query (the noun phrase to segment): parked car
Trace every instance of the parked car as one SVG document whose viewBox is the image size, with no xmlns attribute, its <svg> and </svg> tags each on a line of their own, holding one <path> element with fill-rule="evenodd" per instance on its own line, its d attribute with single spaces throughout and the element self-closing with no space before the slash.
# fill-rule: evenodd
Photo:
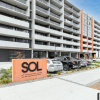
<svg viewBox="0 0 100 100">
<path fill-rule="evenodd" d="M 52 59 L 47 59 L 47 71 L 50 72 L 62 71 L 63 69 L 63 64 L 59 61 Z"/>
<path fill-rule="evenodd" d="M 95 58 L 97 59 L 93 59 L 94 62 L 100 62 L 100 58 Z"/>
<path fill-rule="evenodd" d="M 73 62 L 67 59 L 66 56 L 62 56 L 58 57 L 55 57 L 54 59 L 62 62 L 63 66 L 63 70 L 65 71 L 69 70 L 73 68 Z"/>
<path fill-rule="evenodd" d="M 87 65 L 91 65 L 91 61 L 89 60 L 87 60 Z"/>
<path fill-rule="evenodd" d="M 81 61 L 80 62 L 81 67 L 86 67 L 88 65 L 88 61 L 86 59 L 82 59 L 76 58 Z"/>
<path fill-rule="evenodd" d="M 66 57 L 70 62 L 71 60 L 73 64 L 73 68 L 80 68 L 81 67 L 80 64 L 80 60 L 76 59 L 72 57 Z"/>
</svg>

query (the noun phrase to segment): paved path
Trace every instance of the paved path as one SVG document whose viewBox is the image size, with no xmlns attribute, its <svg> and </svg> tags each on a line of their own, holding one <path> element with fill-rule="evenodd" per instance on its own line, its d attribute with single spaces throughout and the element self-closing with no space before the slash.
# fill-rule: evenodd
<svg viewBox="0 0 100 100">
<path fill-rule="evenodd" d="M 95 83 L 99 81 L 100 81 L 100 68 L 96 69 L 94 69 L 81 72 L 75 73 L 76 74 L 72 74 L 65 76 L 59 77 L 62 79 L 67 80 L 71 82 L 72 82 L 83 85 L 87 86 L 91 86 L 90 85 Z"/>
<path fill-rule="evenodd" d="M 78 85 L 74 83 L 68 82 L 60 79 L 54 78 L 53 79 L 49 79 L 40 81 L 38 81 L 30 83 L 22 84 L 14 86 L 2 88 L 0 88 L 0 100 L 97 100 L 97 93 L 100 91 L 92 89 L 84 86 Z"/>
<path fill-rule="evenodd" d="M 12 86 L 6 87 L 4 87 L 0 88 L 0 100 L 97 100 L 97 93 L 100 92 L 99 90 L 92 89 L 85 86 L 83 86 L 91 82 L 99 79 L 100 77 L 100 69 L 94 69 L 92 70 L 86 71 L 73 74 L 65 76 L 62 76 L 54 78 L 42 80 L 29 83 L 26 83 Z"/>
</svg>

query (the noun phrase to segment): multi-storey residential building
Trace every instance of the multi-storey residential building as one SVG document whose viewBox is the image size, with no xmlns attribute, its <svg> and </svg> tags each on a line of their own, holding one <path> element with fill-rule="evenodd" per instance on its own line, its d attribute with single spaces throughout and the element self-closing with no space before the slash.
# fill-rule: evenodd
<svg viewBox="0 0 100 100">
<path fill-rule="evenodd" d="M 89 17 L 88 14 L 85 14 L 82 9 L 81 12 L 81 33 L 80 38 L 81 38 L 80 42 L 81 46 L 80 51 L 81 49 L 80 56 L 81 58 L 82 56 L 86 58 L 88 58 L 92 57 L 93 49 L 93 17 Z"/>
<path fill-rule="evenodd" d="M 78 57 L 78 52 L 80 52 L 80 10 L 76 7 L 70 3 L 66 0 L 34 0 L 33 2 L 32 0 L 32 5 L 34 5 L 32 9 L 33 13 L 33 22 L 32 27 L 34 27 L 33 32 L 32 30 L 33 41 L 32 45 L 33 53 L 33 57 L 46 57 L 53 58 L 54 56 L 68 55 L 66 56 Z M 56 55 L 55 54 L 56 51 Z"/>
<path fill-rule="evenodd" d="M 63 55 L 74 57 L 81 57 L 86 56 L 86 58 L 95 57 L 99 57 L 100 51 L 99 39 L 99 35 L 100 23 L 95 20 L 93 20 L 93 17 L 90 17 L 81 10 L 76 7 L 66 0 L 1 0 L 0 3 L 0 52 L 1 58 L 0 56 L 0 61 L 11 61 L 12 58 L 52 58 L 56 56 L 65 56 Z"/>
<path fill-rule="evenodd" d="M 25 54 L 27 58 L 29 58 L 31 54 L 30 44 L 31 40 L 30 34 L 29 23 L 30 10 L 29 0 L 28 1 L 24 0 L 0 0 L 0 61 L 11 61 L 12 58 L 21 58 L 25 56 Z"/>
<path fill-rule="evenodd" d="M 100 23 L 98 21 L 94 20 L 94 34 L 93 47 L 93 53 L 95 57 L 96 59 L 96 57 L 100 57 Z"/>
</svg>

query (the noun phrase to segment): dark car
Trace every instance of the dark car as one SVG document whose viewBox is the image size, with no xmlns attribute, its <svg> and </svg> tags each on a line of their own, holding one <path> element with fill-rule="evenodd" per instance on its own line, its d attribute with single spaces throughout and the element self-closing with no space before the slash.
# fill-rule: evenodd
<svg viewBox="0 0 100 100">
<path fill-rule="evenodd" d="M 55 57 L 54 59 L 62 62 L 63 66 L 63 69 L 64 71 L 69 70 L 73 68 L 73 64 L 72 61 L 68 60 L 65 56 L 60 56 L 62 57 Z"/>
<path fill-rule="evenodd" d="M 80 62 L 81 67 L 86 67 L 88 65 L 88 61 L 85 59 L 79 59 L 79 58 L 77 59 L 81 61 Z"/>
<path fill-rule="evenodd" d="M 80 68 L 81 67 L 80 64 L 80 60 L 76 59 L 72 57 L 66 57 L 67 59 L 73 63 L 73 68 Z"/>
</svg>

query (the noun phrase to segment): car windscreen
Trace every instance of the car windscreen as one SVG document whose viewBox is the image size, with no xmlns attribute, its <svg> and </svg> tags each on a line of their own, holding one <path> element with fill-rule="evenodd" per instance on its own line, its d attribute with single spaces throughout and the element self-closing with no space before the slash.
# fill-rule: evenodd
<svg viewBox="0 0 100 100">
<path fill-rule="evenodd" d="M 55 64 L 61 64 L 61 62 L 59 61 L 52 61 L 54 65 Z"/>
</svg>

